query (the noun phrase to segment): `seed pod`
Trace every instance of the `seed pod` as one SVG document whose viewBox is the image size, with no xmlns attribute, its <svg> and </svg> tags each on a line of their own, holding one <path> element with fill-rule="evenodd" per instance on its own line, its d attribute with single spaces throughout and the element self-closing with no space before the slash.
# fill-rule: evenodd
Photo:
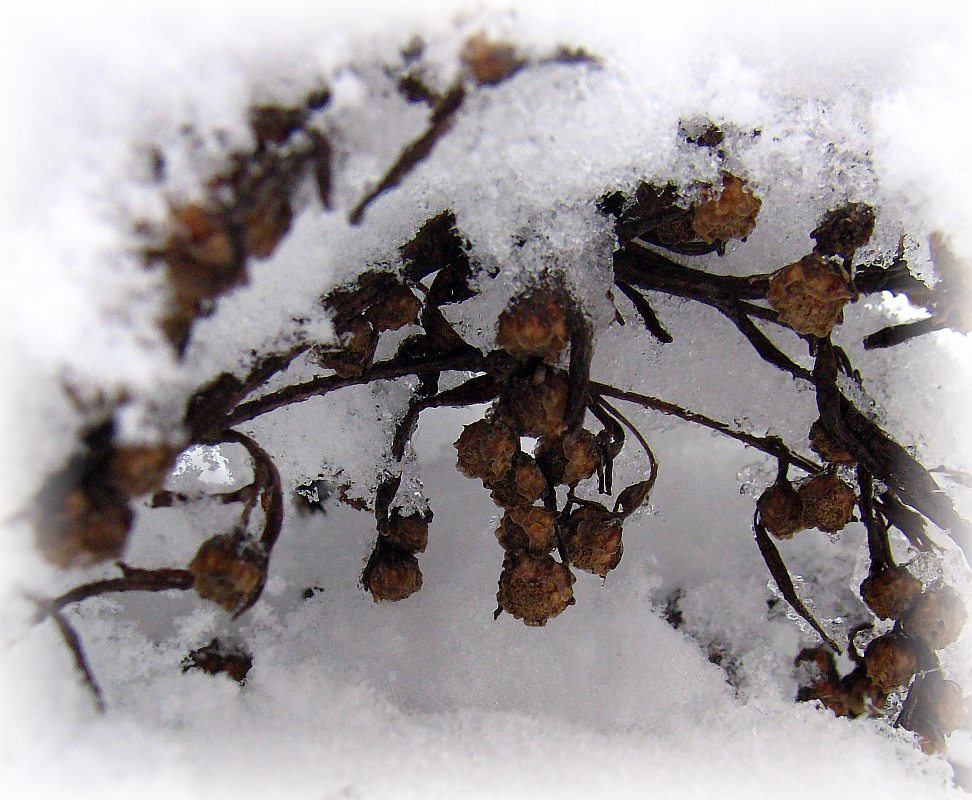
<svg viewBox="0 0 972 800">
<path fill-rule="evenodd" d="M 952 734 L 955 730 L 966 725 L 968 715 L 962 690 L 954 681 L 944 679 L 940 672 L 929 672 L 915 680 L 910 689 L 908 700 L 912 708 L 910 717 L 928 721 L 947 736 Z"/>
<path fill-rule="evenodd" d="M 497 345 L 515 358 L 522 360 L 539 357 L 549 364 L 556 364 L 569 338 L 568 325 L 563 303 L 554 292 L 540 290 L 514 299 L 509 308 L 503 311 L 499 317 L 497 331 Z"/>
<path fill-rule="evenodd" d="M 887 691 L 883 690 L 868 677 L 866 670 L 859 667 L 841 679 L 840 684 L 841 693 L 845 703 L 844 707 L 845 715 L 851 718 L 856 718 L 866 714 L 875 715 L 884 705 L 887 699 Z"/>
<path fill-rule="evenodd" d="M 48 560 L 62 567 L 80 566 L 118 557 L 123 553 L 134 516 L 125 496 L 112 487 L 93 484 L 67 486 L 61 485 L 62 476 L 58 476 L 43 489 L 38 501 L 39 509 L 35 528 L 38 547 Z"/>
<path fill-rule="evenodd" d="M 814 253 L 775 272 L 770 279 L 770 285 L 766 298 L 779 313 L 779 321 L 801 334 L 828 337 L 835 324 L 843 321 L 843 307 L 852 296 L 847 275 L 839 265 Z"/>
<path fill-rule="evenodd" d="M 889 633 L 872 640 L 866 648 L 864 657 L 867 674 L 875 686 L 882 690 L 888 691 L 906 683 L 918 669 L 918 652 L 914 642 L 906 637 L 895 633 Z"/>
<path fill-rule="evenodd" d="M 846 483 L 832 473 L 824 473 L 811 478 L 800 487 L 798 492 L 803 506 L 803 526 L 809 528 L 815 527 L 824 532 L 835 533 L 844 528 L 853 518 L 853 512 L 857 499 L 854 490 Z"/>
<path fill-rule="evenodd" d="M 916 719 L 911 721 L 908 729 L 913 731 L 916 734 L 919 746 L 923 753 L 927 755 L 941 755 L 946 753 L 947 749 L 947 744 L 944 734 L 938 728 L 928 721 Z"/>
<path fill-rule="evenodd" d="M 934 650 L 942 649 L 957 640 L 967 619 L 967 612 L 958 593 L 949 586 L 941 586 L 929 590 L 919 595 L 903 620 L 903 627 L 907 634 L 922 640 L 927 646 Z"/>
<path fill-rule="evenodd" d="M 138 496 L 160 488 L 173 466 L 181 448 L 164 443 L 157 445 L 133 445 L 116 448 L 109 457 L 107 469 L 111 481 L 129 496 Z"/>
<path fill-rule="evenodd" d="M 507 511 L 495 533 L 502 547 L 509 552 L 526 551 L 536 555 L 548 554 L 554 547 L 557 541 L 556 537 L 557 527 L 555 514 L 543 508 L 531 506 L 531 507 L 512 508 Z"/>
<path fill-rule="evenodd" d="M 601 465 L 601 453 L 595 435 L 586 429 L 582 429 L 557 437 L 548 437 L 541 440 L 537 450 L 537 459 L 541 467 L 554 483 L 573 487 L 581 481 L 591 477 Z"/>
<path fill-rule="evenodd" d="M 342 342 L 337 346 L 316 347 L 314 351 L 314 357 L 321 366 L 333 370 L 342 378 L 360 377 L 371 364 L 377 347 L 378 335 L 369 322 L 359 317 L 350 321 L 338 332 Z"/>
<path fill-rule="evenodd" d="M 861 596 L 868 607 L 881 619 L 900 619 L 908 610 L 921 591 L 921 583 L 904 567 L 899 566 L 891 568 L 886 568 L 870 574 L 860 585 Z"/>
<path fill-rule="evenodd" d="M 602 578 L 620 562 L 623 553 L 622 532 L 622 524 L 620 518 L 599 504 L 583 505 L 573 511 L 565 524 L 564 545 L 569 563 L 580 570 L 598 575 Z"/>
<path fill-rule="evenodd" d="M 424 552 L 427 547 L 429 524 L 433 517 L 431 509 L 424 512 L 414 511 L 404 515 L 399 507 L 391 510 L 386 528 L 381 534 L 390 543 L 408 553 L 414 554 Z"/>
<path fill-rule="evenodd" d="M 853 464 L 857 462 L 850 452 L 842 448 L 832 441 L 824 429 L 822 422 L 819 418 L 812 425 L 809 432 L 809 440 L 811 449 L 827 462 L 834 464 Z"/>
<path fill-rule="evenodd" d="M 214 639 L 207 645 L 189 652 L 182 662 L 182 671 L 186 672 L 192 669 L 198 669 L 213 675 L 224 673 L 241 685 L 245 684 L 247 675 L 252 665 L 252 656 L 240 648 L 226 645 L 218 639 Z"/>
<path fill-rule="evenodd" d="M 499 83 L 519 70 L 527 62 L 522 57 L 518 56 L 514 47 L 510 44 L 490 40 L 483 32 L 472 35 L 466 39 L 459 54 L 460 62 L 470 76 L 480 85 L 491 85 Z"/>
<path fill-rule="evenodd" d="M 789 539 L 797 532 L 804 529 L 803 518 L 803 504 L 800 496 L 788 481 L 774 483 L 762 493 L 757 501 L 757 508 L 761 520 L 768 531 L 778 539 Z"/>
<path fill-rule="evenodd" d="M 459 438 L 454 444 L 458 454 L 458 470 L 468 477 L 482 479 L 485 485 L 490 485 L 502 479 L 512 466 L 514 454 L 519 450 L 519 440 L 515 433 L 505 424 L 498 420 L 483 419 L 466 426 Z"/>
<path fill-rule="evenodd" d="M 569 387 L 567 376 L 563 371 L 541 366 L 528 377 L 513 378 L 508 384 L 501 399 L 500 412 L 520 435 L 540 437 L 557 435 L 563 431 Z"/>
<path fill-rule="evenodd" d="M 574 603 L 572 588 L 575 578 L 568 568 L 549 555 L 533 555 L 523 551 L 515 553 L 507 553 L 500 578 L 497 599 L 500 608 L 529 626 L 544 626 L 549 619 L 558 615 L 569 605 Z"/>
<path fill-rule="evenodd" d="M 244 223 L 244 247 L 247 255 L 260 259 L 269 258 L 290 228 L 293 216 L 293 211 L 288 198 L 270 195 L 252 208 L 247 214 Z"/>
<path fill-rule="evenodd" d="M 828 212 L 815 230 L 810 235 L 816 242 L 815 250 L 824 255 L 851 258 L 857 248 L 867 243 L 873 232 L 875 217 L 874 210 L 871 206 L 861 203 L 849 203 L 844 206 Z"/>
<path fill-rule="evenodd" d="M 194 578 L 194 588 L 202 599 L 212 600 L 229 613 L 236 615 L 253 605 L 259 597 L 266 580 L 267 559 L 265 551 L 259 543 L 236 534 L 217 535 L 204 542 L 189 565 L 189 570 Z"/>
<path fill-rule="evenodd" d="M 547 487 L 546 480 L 543 474 L 532 457 L 521 452 L 517 452 L 514 456 L 511 468 L 502 479 L 492 484 L 490 494 L 495 504 L 505 508 L 511 508 L 523 506 L 530 506 L 540 498 Z"/>
<path fill-rule="evenodd" d="M 752 194 L 741 179 L 728 173 L 723 173 L 723 187 L 717 196 L 712 190 L 705 199 L 694 206 L 692 224 L 695 234 L 704 241 L 710 243 L 732 239 L 745 239 L 754 229 L 761 204 L 760 200 Z"/>
<path fill-rule="evenodd" d="M 362 584 L 372 595 L 374 602 L 390 601 L 394 602 L 405 599 L 422 588 L 422 575 L 416 557 L 393 546 L 384 545 L 379 541 L 362 575 Z"/>
<path fill-rule="evenodd" d="M 184 254 L 197 264 L 210 267 L 228 266 L 236 260 L 236 255 L 232 241 L 219 212 L 196 203 L 190 203 L 173 209 L 171 214 L 175 229 L 170 238 L 167 250 Z"/>
<path fill-rule="evenodd" d="M 416 321 L 421 308 L 421 302 L 408 287 L 397 281 L 389 283 L 384 292 L 381 301 L 373 304 L 366 310 L 365 315 L 368 320 L 377 331 L 397 330 Z"/>
</svg>

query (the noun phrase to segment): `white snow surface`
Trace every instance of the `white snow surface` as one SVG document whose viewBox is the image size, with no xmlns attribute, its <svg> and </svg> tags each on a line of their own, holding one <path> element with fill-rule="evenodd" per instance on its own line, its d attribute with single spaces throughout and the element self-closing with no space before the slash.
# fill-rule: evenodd
<svg viewBox="0 0 972 800">
<path fill-rule="evenodd" d="M 300 513 L 289 500 L 264 597 L 237 622 L 189 593 L 106 596 L 71 609 L 109 710 L 98 715 L 53 624 L 35 624 L 29 596 L 48 596 L 114 572 L 110 565 L 58 572 L 34 553 L 25 512 L 42 481 L 65 462 L 84 423 L 63 389 L 87 398 L 128 396 L 119 420 L 126 439 L 152 442 L 178 424 L 187 395 L 215 373 L 245 370 L 250 351 L 270 352 L 293 340 L 295 318 L 306 317 L 322 341 L 333 334 L 317 298 L 371 264 L 399 265 L 398 247 L 431 215 L 450 207 L 478 262 L 502 268 L 479 298 L 452 310 L 470 341 L 489 348 L 497 314 L 528 276 L 542 267 L 561 269 L 586 303 L 597 328 L 594 377 L 669 400 L 760 434 L 777 433 L 801 449 L 816 411 L 812 391 L 760 361 L 718 313 L 680 301 L 651 297 L 675 344 L 662 346 L 641 330 L 624 297 L 616 300 L 629 325 L 618 328 L 606 297 L 614 233 L 593 201 L 646 180 L 690 186 L 717 177 L 719 164 L 677 139 L 679 120 L 710 118 L 730 132 L 726 168 L 748 180 L 764 203 L 749 241 L 692 263 L 723 274 L 768 271 L 805 255 L 821 213 L 849 199 L 873 204 L 879 213 L 872 251 L 889 254 L 907 232 L 917 267 L 933 275 L 926 241 L 936 232 L 959 259 L 972 251 L 972 169 L 968 153 L 972 20 L 956 3 L 815 3 L 783 10 L 772 4 L 358 2 L 353 4 L 51 3 L 21 11 L 0 33 L 6 113 L 0 239 L 6 285 L 0 296 L 0 463 L 3 564 L 0 568 L 0 792 L 7 797 L 267 798 L 514 797 L 959 797 L 952 770 L 972 772 L 972 737 L 966 729 L 950 738 L 950 760 L 926 757 L 887 719 L 848 721 L 796 702 L 792 658 L 816 638 L 777 606 L 750 529 L 754 497 L 774 479 L 775 463 L 736 442 L 630 407 L 662 465 L 650 506 L 625 524 L 625 558 L 605 582 L 579 574 L 574 606 L 539 630 L 492 614 L 502 553 L 492 533 L 500 514 L 479 485 L 456 472 L 453 440 L 483 408 L 423 414 L 406 469 L 408 487 L 434 509 L 422 591 L 399 604 L 374 604 L 357 583 L 375 536 L 372 516 L 332 502 L 324 515 Z M 135 222 L 162 219 L 168 203 L 193 198 L 231 151 L 252 145 L 245 112 L 254 102 L 294 102 L 323 82 L 334 92 L 321 122 L 335 145 L 335 209 L 324 211 L 309 199 L 274 257 L 251 265 L 249 285 L 221 298 L 178 361 L 154 324 L 162 308 L 162 279 L 139 264 Z M 972 470 L 970 337 L 943 331 L 890 350 L 864 353 L 861 337 L 910 312 L 901 302 L 872 297 L 851 307 L 835 338 L 863 372 L 870 412 L 928 465 Z M 267 415 L 243 426 L 274 455 L 287 493 L 309 477 L 342 475 L 366 498 L 388 458 L 388 426 L 414 384 L 403 381 L 340 392 Z M 536 62 L 565 44 L 597 55 L 598 64 L 534 64 L 499 86 L 472 89 L 451 131 L 402 185 L 373 202 L 359 228 L 347 224 L 347 211 L 427 123 L 427 109 L 397 96 L 386 68 L 401 67 L 400 50 L 420 35 L 427 79 L 440 89 L 456 78 L 461 42 L 477 30 L 510 42 Z M 839 635 L 863 609 L 856 592 L 867 557 L 863 527 L 853 523 L 837 538 L 806 532 L 780 548 L 819 616 Z M 213 505 L 151 510 L 143 501 L 125 560 L 140 567 L 185 565 L 201 542 L 232 524 L 232 510 Z M 184 654 L 216 636 L 245 643 L 255 660 L 247 685 L 179 667 Z M 245 480 L 245 458 L 228 448 L 185 456 L 171 488 Z M 949 676 L 972 692 L 972 632 L 941 654 Z M 947 551 L 937 569 L 968 596 L 968 570 L 944 534 L 934 532 Z M 619 485 L 636 480 L 645 467 L 632 440 L 616 464 Z M 165 186 L 150 181 L 146 164 L 152 147 L 165 154 Z M 945 483 L 966 517 L 972 510 L 969 489 Z M 806 365 L 807 353 L 777 330 L 773 340 Z M 676 630 L 663 617 L 676 592 L 684 623 Z M 306 376 L 298 363 L 279 382 Z"/>
</svg>

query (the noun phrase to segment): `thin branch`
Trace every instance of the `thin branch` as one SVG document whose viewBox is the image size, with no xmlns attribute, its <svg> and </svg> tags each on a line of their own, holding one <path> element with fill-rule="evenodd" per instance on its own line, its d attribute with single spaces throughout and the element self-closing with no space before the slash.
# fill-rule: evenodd
<svg viewBox="0 0 972 800">
<path fill-rule="evenodd" d="M 697 424 L 744 443 L 779 459 L 785 458 L 788 462 L 810 473 L 815 473 L 823 469 L 820 465 L 788 449 L 779 437 L 761 437 L 731 428 L 728 424 L 651 396 L 621 390 L 607 384 L 592 381 L 591 390 L 595 395 L 611 397 L 640 405 L 651 410 L 677 417 L 693 424 Z"/>
<path fill-rule="evenodd" d="M 670 333 L 664 328 L 647 299 L 629 284 L 619 280 L 615 285 L 631 301 L 642 320 L 646 329 L 657 339 L 664 344 L 671 343 L 673 339 Z"/>
<path fill-rule="evenodd" d="M 436 357 L 425 361 L 395 358 L 375 364 L 358 377 L 343 377 L 336 375 L 323 376 L 298 384 L 292 385 L 250 401 L 242 403 L 224 418 L 223 427 L 234 427 L 264 414 L 289 405 L 325 395 L 332 391 L 351 386 L 362 385 L 379 380 L 392 380 L 410 375 L 419 375 L 445 371 L 481 370 L 485 361 L 478 351 L 440 358 Z"/>
<path fill-rule="evenodd" d="M 895 566 L 888 537 L 888 529 L 875 513 L 873 501 L 873 482 L 870 474 L 862 464 L 857 465 L 857 479 L 859 490 L 858 505 L 866 528 L 872 572 L 882 569 L 889 569 Z"/>
<path fill-rule="evenodd" d="M 893 347 L 916 337 L 947 328 L 949 324 L 932 316 L 918 321 L 889 326 L 867 336 L 863 340 L 864 348 L 868 350 Z"/>
<path fill-rule="evenodd" d="M 157 592 L 172 590 L 188 590 L 193 588 L 194 580 L 192 573 L 187 570 L 164 568 L 153 570 L 147 570 L 129 567 L 119 562 L 118 566 L 124 573 L 123 577 L 97 581 L 80 585 L 43 605 L 46 612 L 57 611 L 72 603 L 109 593 L 138 591 Z"/>
<path fill-rule="evenodd" d="M 435 145 L 452 127 L 455 117 L 465 98 L 465 91 L 461 83 L 457 83 L 444 96 L 433 111 L 428 128 L 422 135 L 407 145 L 393 165 L 375 187 L 365 194 L 350 213 L 349 218 L 350 225 L 359 225 L 366 209 L 377 197 L 398 185 L 419 164 L 430 155 Z"/>
<path fill-rule="evenodd" d="M 797 594 L 789 572 L 779 552 L 759 518 L 757 512 L 754 516 L 753 526 L 755 539 L 764 560 L 780 592 L 792 608 L 820 635 L 823 640 L 832 650 L 838 654 L 842 652 L 840 647 L 815 618 Z"/>
<path fill-rule="evenodd" d="M 45 616 L 49 616 L 54 622 L 74 658 L 77 669 L 81 674 L 85 684 L 91 692 L 94 698 L 96 710 L 100 713 L 105 713 L 106 708 L 102 691 L 95 677 L 85 654 L 80 637 L 59 608 L 34 598 L 35 603 Z"/>
</svg>

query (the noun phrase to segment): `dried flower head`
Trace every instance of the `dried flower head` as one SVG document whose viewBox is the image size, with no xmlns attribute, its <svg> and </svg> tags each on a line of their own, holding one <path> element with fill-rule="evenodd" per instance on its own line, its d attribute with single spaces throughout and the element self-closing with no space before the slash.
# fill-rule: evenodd
<svg viewBox="0 0 972 800">
<path fill-rule="evenodd" d="M 481 479 L 486 485 L 490 485 L 502 479 L 511 468 L 514 455 L 519 449 L 519 438 L 503 421 L 483 419 L 465 426 L 459 438 L 455 443 L 458 455 L 458 470 L 468 477 Z"/>
<path fill-rule="evenodd" d="M 774 483 L 762 493 L 757 501 L 757 508 L 762 523 L 771 534 L 779 539 L 789 539 L 797 532 L 804 529 L 803 518 L 803 504 L 799 494 L 788 481 Z"/>
<path fill-rule="evenodd" d="M 459 54 L 460 62 L 471 77 L 480 85 L 491 85 L 496 84 L 511 76 L 525 64 L 525 59 L 517 55 L 515 48 L 511 44 L 490 40 L 484 33 L 479 32 L 466 39 Z"/>
<path fill-rule="evenodd" d="M 910 635 L 922 640 L 927 646 L 934 650 L 942 649 L 957 640 L 967 619 L 967 612 L 959 594 L 949 586 L 940 586 L 928 590 L 917 597 L 903 621 L 904 630 Z"/>
<path fill-rule="evenodd" d="M 511 304 L 499 317 L 497 331 L 497 345 L 515 358 L 523 360 L 539 358 L 549 364 L 556 364 L 569 338 L 568 324 L 563 301 L 555 292 L 536 290 L 513 300 Z"/>
<path fill-rule="evenodd" d="M 809 433 L 809 440 L 811 449 L 827 462 L 834 464 L 854 464 L 855 460 L 851 453 L 841 447 L 831 439 L 824 428 L 822 420 L 818 418 L 811 426 Z"/>
<path fill-rule="evenodd" d="M 46 559 L 62 567 L 79 566 L 119 557 L 124 550 L 134 517 L 126 496 L 112 487 L 87 482 L 72 486 L 55 478 L 43 489 L 38 501 L 38 515 L 35 528 L 38 546 Z"/>
<path fill-rule="evenodd" d="M 335 370 L 338 376 L 345 378 L 360 377 L 371 364 L 377 347 L 378 334 L 369 322 L 360 316 L 347 322 L 338 332 L 341 341 L 338 345 L 319 346 L 314 349 L 314 358 L 322 367 Z"/>
<path fill-rule="evenodd" d="M 407 286 L 397 280 L 390 280 L 384 288 L 380 302 L 376 302 L 368 307 L 364 314 L 366 318 L 379 333 L 389 330 L 397 330 L 416 321 L 421 309 L 421 302 Z"/>
<path fill-rule="evenodd" d="M 212 675 L 223 673 L 241 685 L 245 684 L 247 675 L 252 665 L 252 656 L 243 649 L 225 644 L 218 639 L 213 639 L 208 645 L 191 651 L 182 661 L 182 671 L 186 672 L 192 669 L 198 669 Z"/>
<path fill-rule="evenodd" d="M 911 639 L 896 633 L 889 633 L 872 640 L 867 646 L 864 656 L 867 674 L 873 684 L 883 690 L 890 690 L 908 682 L 918 669 L 918 649 Z"/>
<path fill-rule="evenodd" d="M 505 513 L 496 532 L 497 538 L 504 549 L 511 552 L 526 551 L 537 555 L 549 553 L 557 543 L 557 526 L 555 514 L 543 508 L 531 506 L 510 509 Z"/>
<path fill-rule="evenodd" d="M 530 626 L 544 626 L 549 619 L 558 615 L 569 605 L 574 603 L 572 587 L 575 578 L 568 568 L 549 555 L 534 555 L 522 551 L 514 553 L 507 553 L 499 582 L 497 597 L 499 608 Z"/>
<path fill-rule="evenodd" d="M 541 439 L 537 452 L 538 463 L 555 484 L 573 486 L 595 474 L 602 461 L 601 454 L 595 435 L 584 428 L 561 436 Z"/>
<path fill-rule="evenodd" d="M 235 534 L 226 534 L 213 537 L 202 544 L 189 566 L 194 579 L 194 588 L 201 598 L 214 601 L 230 614 L 238 614 L 250 607 L 258 599 L 266 580 L 267 559 L 265 551 L 259 543 Z"/>
<path fill-rule="evenodd" d="M 382 534 L 388 542 L 409 553 L 414 554 L 424 552 L 427 546 L 429 526 L 433 516 L 431 510 L 403 513 L 401 509 L 396 507 L 392 509 L 389 515 L 388 523 Z"/>
<path fill-rule="evenodd" d="M 540 498 L 547 487 L 546 480 L 543 474 L 532 457 L 521 452 L 516 452 L 511 468 L 502 479 L 492 484 L 490 493 L 491 497 L 496 504 L 505 508 L 510 508 L 522 506 L 530 506 Z"/>
<path fill-rule="evenodd" d="M 374 602 L 390 601 L 395 602 L 405 599 L 421 589 L 423 581 L 417 559 L 411 554 L 392 546 L 379 543 L 372 555 L 362 576 L 362 584 L 372 595 Z"/>
<path fill-rule="evenodd" d="M 921 591 L 921 582 L 913 576 L 907 568 L 900 566 L 874 571 L 860 584 L 861 598 L 879 619 L 900 619 L 908 610 Z"/>
<path fill-rule="evenodd" d="M 851 258 L 856 249 L 867 243 L 872 236 L 875 220 L 874 208 L 864 203 L 849 203 L 841 207 L 828 212 L 817 227 L 810 235 L 816 242 L 816 250 L 824 255 Z"/>
<path fill-rule="evenodd" d="M 772 275 L 766 299 L 779 313 L 780 321 L 800 334 L 827 337 L 835 325 L 843 320 L 843 307 L 852 297 L 849 280 L 841 266 L 815 253 L 804 257 L 799 261 L 783 267 Z"/>
<path fill-rule="evenodd" d="M 832 473 L 824 473 L 811 478 L 800 486 L 799 493 L 803 508 L 803 526 L 809 528 L 815 527 L 824 532 L 835 533 L 841 530 L 852 520 L 857 498 L 852 487 Z"/>
<path fill-rule="evenodd" d="M 754 229 L 761 204 L 760 200 L 749 190 L 740 178 L 724 172 L 722 189 L 717 195 L 712 190 L 703 201 L 694 205 L 692 224 L 695 234 L 704 241 L 709 243 L 734 239 L 745 239 Z"/>
<path fill-rule="evenodd" d="M 599 504 L 591 504 L 582 506 L 573 511 L 565 524 L 564 545 L 570 564 L 578 569 L 604 577 L 619 564 L 623 553 L 622 532 L 622 523 L 620 517 Z"/>
<path fill-rule="evenodd" d="M 132 445 L 115 448 L 109 458 L 107 470 L 111 481 L 129 496 L 137 496 L 160 488 L 173 467 L 181 448 L 164 443 L 156 445 Z"/>
<path fill-rule="evenodd" d="M 951 735 L 955 730 L 966 725 L 968 716 L 963 693 L 958 684 L 943 677 L 940 672 L 928 672 L 916 679 L 910 688 L 908 700 L 912 708 L 908 717 L 927 721 L 947 736 Z"/>
<path fill-rule="evenodd" d="M 501 400 L 500 411 L 520 435 L 540 437 L 557 435 L 563 431 L 569 388 L 568 376 L 561 370 L 540 366 L 527 377 L 512 378 L 507 385 Z"/>
</svg>

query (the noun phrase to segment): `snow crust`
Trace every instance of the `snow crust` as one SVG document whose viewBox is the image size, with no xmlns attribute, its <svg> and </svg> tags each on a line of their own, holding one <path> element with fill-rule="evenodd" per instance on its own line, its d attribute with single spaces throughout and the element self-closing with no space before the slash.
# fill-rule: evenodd
<svg viewBox="0 0 972 800">
<path fill-rule="evenodd" d="M 651 297 L 675 344 L 659 346 L 618 298 L 627 328 L 609 327 L 614 312 L 605 296 L 615 239 L 595 199 L 645 180 L 691 186 L 717 178 L 720 164 L 677 138 L 680 121 L 708 117 L 730 132 L 726 168 L 748 180 L 764 202 L 756 229 L 746 242 L 692 263 L 723 274 L 769 271 L 809 252 L 809 232 L 826 210 L 851 199 L 877 208 L 874 253 L 892 253 L 905 232 L 917 266 L 934 279 L 927 238 L 939 231 L 959 258 L 972 251 L 972 173 L 965 147 L 972 68 L 970 13 L 945 2 L 916 5 L 815 3 L 789 10 L 749 3 L 635 8 L 624 3 L 450 3 L 84 5 L 34 8 L 2 34 L 5 88 L 17 113 L 0 164 L 13 189 L 1 197 L 5 291 L 0 294 L 0 476 L 4 484 L 0 620 L 3 697 L 0 787 L 11 797 L 411 797 L 760 796 L 951 797 L 954 768 L 972 770 L 972 736 L 963 730 L 951 738 L 952 763 L 924 756 L 885 720 L 849 722 L 794 702 L 793 656 L 815 639 L 776 604 L 751 533 L 753 498 L 773 480 L 775 466 L 753 450 L 662 416 L 630 410 L 662 462 L 652 505 L 625 525 L 625 557 L 603 587 L 591 576 L 578 576 L 577 605 L 539 631 L 492 613 L 502 554 L 492 534 L 499 514 L 479 485 L 455 472 L 452 442 L 482 408 L 423 415 L 406 470 L 407 484 L 435 509 L 422 591 L 400 604 L 374 605 L 357 583 L 375 535 L 371 516 L 331 502 L 322 516 L 300 513 L 289 499 L 264 598 L 236 623 L 194 596 L 132 595 L 91 600 L 71 611 L 111 711 L 98 716 L 53 625 L 34 625 L 28 595 L 49 596 L 113 569 L 54 571 L 34 553 L 24 511 L 43 479 L 64 462 L 83 424 L 63 388 L 89 399 L 127 393 L 123 430 L 131 441 L 153 441 L 178 422 L 186 396 L 215 373 L 246 369 L 248 355 L 291 343 L 295 318 L 306 318 L 322 342 L 334 334 L 317 298 L 371 264 L 399 265 L 398 247 L 433 213 L 452 208 L 475 261 L 502 269 L 461 312 L 464 335 L 484 349 L 493 345 L 495 319 L 512 294 L 541 268 L 559 268 L 586 301 L 598 331 L 593 376 L 801 445 L 816 413 L 812 392 L 754 357 L 729 323 L 706 307 Z M 216 314 L 198 323 L 185 358 L 179 362 L 157 329 L 163 279 L 141 268 L 133 228 L 138 220 L 163 218 L 167 198 L 191 199 L 232 150 L 252 145 L 245 112 L 254 102 L 294 102 L 323 81 L 334 93 L 323 119 L 336 151 L 333 212 L 309 202 L 273 258 L 253 265 L 248 286 L 220 299 Z M 866 398 L 880 423 L 929 465 L 972 470 L 972 423 L 964 408 L 972 386 L 969 337 L 942 331 L 887 351 L 863 352 L 861 337 L 911 311 L 886 298 L 853 306 L 835 338 L 864 374 Z M 389 457 L 388 424 L 405 408 L 411 382 L 342 391 L 267 415 L 243 426 L 274 455 L 288 492 L 308 478 L 350 479 L 366 498 Z M 566 44 L 597 55 L 598 64 L 535 64 L 501 85 L 473 90 L 449 133 L 414 173 L 369 208 L 360 228 L 347 225 L 347 211 L 427 123 L 427 109 L 397 96 L 388 73 L 414 35 L 423 37 L 426 78 L 440 89 L 456 78 L 461 42 L 481 29 L 538 61 Z M 819 614 L 838 633 L 848 628 L 867 546 L 856 523 L 834 541 L 814 531 L 783 545 L 783 555 Z M 186 564 L 202 541 L 232 525 L 230 508 L 205 505 L 139 512 L 127 561 L 144 566 Z M 255 658 L 247 685 L 179 668 L 185 653 L 216 636 L 243 641 Z M 235 485 L 246 478 L 246 459 L 229 448 L 186 460 L 174 490 L 202 477 Z M 972 635 L 968 632 L 942 656 L 950 677 L 972 691 Z M 617 481 L 635 481 L 645 466 L 632 442 L 618 460 Z M 146 172 L 151 147 L 161 150 L 169 168 L 163 193 Z M 941 568 L 968 595 L 968 572 L 952 549 Z M 970 491 L 946 482 L 961 512 L 972 514 Z M 290 383 L 310 374 L 302 361 L 277 380 Z M 663 619 L 675 599 L 683 623 L 677 631 Z M 775 337 L 802 364 L 807 353 Z"/>
</svg>

